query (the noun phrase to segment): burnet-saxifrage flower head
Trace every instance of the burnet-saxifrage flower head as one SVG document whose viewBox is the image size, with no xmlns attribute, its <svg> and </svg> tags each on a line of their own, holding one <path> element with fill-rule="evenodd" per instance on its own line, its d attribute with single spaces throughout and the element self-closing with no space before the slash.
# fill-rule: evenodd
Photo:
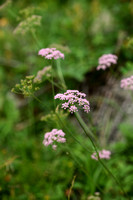
<svg viewBox="0 0 133 200">
<path fill-rule="evenodd" d="M 50 132 L 47 132 L 44 136 L 43 144 L 46 146 L 47 146 L 51 145 L 54 151 L 55 149 L 56 151 L 57 145 L 57 143 L 65 143 L 66 142 L 65 133 L 61 130 L 54 129 Z"/>
<path fill-rule="evenodd" d="M 38 55 L 40 55 L 44 57 L 46 58 L 44 59 L 55 59 L 55 60 L 60 58 L 64 59 L 64 54 L 60 52 L 60 51 L 55 48 L 44 48 L 40 50 L 39 49 Z"/>
<path fill-rule="evenodd" d="M 104 70 L 109 67 L 112 65 L 110 64 L 117 64 L 117 59 L 119 58 L 115 55 L 111 54 L 105 54 L 103 55 L 99 58 L 98 63 L 100 65 L 97 66 L 97 70 L 103 69 Z"/>
<path fill-rule="evenodd" d="M 103 150 L 98 152 L 100 159 L 110 159 L 111 153 L 109 150 L 104 150 L 103 148 Z M 95 151 L 91 156 L 92 159 L 97 160 L 98 160 L 97 154 Z"/>
<path fill-rule="evenodd" d="M 88 113 L 90 110 L 90 104 L 88 100 L 84 99 L 85 96 L 86 98 L 86 94 L 82 93 L 77 90 L 67 90 L 64 94 L 58 93 L 60 94 L 55 95 L 54 99 L 59 99 L 66 102 L 62 103 L 62 106 L 60 106 L 64 109 L 68 109 L 71 114 L 73 114 L 73 113 L 78 111 L 78 107 L 83 107 L 81 108 L 85 111 L 84 112 Z"/>
</svg>

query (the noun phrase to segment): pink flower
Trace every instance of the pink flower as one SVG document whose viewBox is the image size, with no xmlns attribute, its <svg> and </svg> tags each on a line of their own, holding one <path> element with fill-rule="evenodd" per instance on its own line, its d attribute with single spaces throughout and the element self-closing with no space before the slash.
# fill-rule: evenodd
<svg viewBox="0 0 133 200">
<path fill-rule="evenodd" d="M 72 112 L 77 112 L 78 110 L 76 106 L 74 105 L 75 106 L 70 106 L 69 110 L 71 113 L 72 114 L 74 113 Z"/>
<path fill-rule="evenodd" d="M 103 150 L 98 152 L 99 153 L 99 157 L 102 159 L 110 159 L 111 152 L 107 150 Z M 95 151 L 91 156 L 92 159 L 98 160 L 97 154 Z"/>
<path fill-rule="evenodd" d="M 115 55 L 111 54 L 104 54 L 104 55 L 100 57 L 98 61 L 99 63 L 98 67 L 97 65 L 97 70 L 103 69 L 104 70 L 108 67 L 110 67 L 112 63 L 113 64 L 117 64 L 117 59 L 119 58 Z"/>
<path fill-rule="evenodd" d="M 43 144 L 46 146 L 52 145 L 53 150 L 56 150 L 57 146 L 56 143 L 65 143 L 66 141 L 65 137 L 64 139 L 65 133 L 61 130 L 54 129 L 50 132 L 47 132 L 44 136 Z"/>
<path fill-rule="evenodd" d="M 66 102 L 62 104 L 62 108 L 66 109 L 67 108 L 69 107 L 69 103 L 66 103 Z"/>
<path fill-rule="evenodd" d="M 55 49 L 57 48 L 45 48 L 40 50 L 39 49 L 38 55 L 40 55 L 44 57 L 46 58 L 44 59 L 53 59 L 51 58 L 56 59 L 60 58 L 64 59 L 64 54 L 62 53 L 58 50 Z"/>
<path fill-rule="evenodd" d="M 88 113 L 90 110 L 90 104 L 88 100 L 87 100 L 83 98 L 87 95 L 83 93 L 82 93 L 77 90 L 67 90 L 64 94 L 58 93 L 60 94 L 55 95 L 54 99 L 59 99 L 67 102 L 63 103 L 61 107 L 64 109 L 67 109 L 67 107 L 69 111 L 72 115 L 75 112 L 79 111 L 78 110 L 77 106 L 81 106 L 84 111 L 84 112 Z"/>
<path fill-rule="evenodd" d="M 133 76 L 126 78 L 122 80 L 121 81 L 121 86 L 120 84 L 121 88 L 126 89 L 133 90 Z"/>
</svg>

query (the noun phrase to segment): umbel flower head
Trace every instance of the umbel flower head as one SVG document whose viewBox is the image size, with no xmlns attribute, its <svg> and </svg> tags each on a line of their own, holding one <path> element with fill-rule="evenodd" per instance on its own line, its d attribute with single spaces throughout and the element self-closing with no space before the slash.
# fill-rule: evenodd
<svg viewBox="0 0 133 200">
<path fill-rule="evenodd" d="M 30 75 L 32 76 L 26 76 L 26 78 L 21 80 L 19 84 L 16 84 L 14 88 L 13 87 L 11 91 L 15 93 L 22 94 L 26 97 L 30 97 L 33 96 L 34 92 L 40 89 L 41 88 L 37 87 L 33 80 L 34 80 L 34 75 Z"/>
<path fill-rule="evenodd" d="M 104 70 L 109 67 L 112 65 L 110 64 L 117 64 L 117 59 L 119 58 L 115 55 L 111 54 L 104 54 L 104 55 L 100 57 L 98 61 L 99 65 L 97 66 L 97 70 L 103 69 Z"/>
<path fill-rule="evenodd" d="M 133 76 L 126 78 L 121 80 L 121 86 L 120 84 L 121 88 L 126 89 L 133 90 Z"/>
<path fill-rule="evenodd" d="M 51 132 L 47 132 L 44 136 L 43 144 L 46 146 L 47 146 L 51 145 L 54 150 L 56 150 L 57 146 L 57 143 L 65 143 L 66 142 L 66 138 L 65 137 L 64 138 L 65 134 L 62 130 L 53 129 Z"/>
<path fill-rule="evenodd" d="M 100 158 L 103 159 L 110 159 L 111 152 L 107 150 L 103 150 L 98 152 Z M 98 160 L 97 154 L 95 151 L 91 156 L 92 159 Z"/>
<path fill-rule="evenodd" d="M 83 98 L 87 95 L 83 93 L 82 93 L 77 90 L 67 90 L 64 94 L 58 93 L 60 94 L 55 95 L 54 99 L 59 99 L 64 101 L 66 102 L 62 104 L 62 108 L 64 109 L 68 109 L 71 114 L 73 114 L 73 113 L 78 111 L 78 107 L 76 106 L 81 106 L 84 111 L 84 112 L 88 113 L 90 110 L 90 104 L 88 100 L 87 100 Z"/>
<path fill-rule="evenodd" d="M 44 59 L 52 59 L 52 58 L 56 60 L 56 59 L 60 58 L 64 59 L 64 54 L 62 53 L 58 50 L 55 49 L 57 48 L 44 48 L 40 50 L 39 49 L 38 55 L 40 55 L 44 57 L 46 58 Z"/>
<path fill-rule="evenodd" d="M 41 21 L 42 17 L 37 15 L 33 15 L 29 17 L 23 21 L 21 21 L 15 29 L 14 32 L 14 34 L 22 34 L 22 35 L 26 34 L 26 33 L 31 31 L 35 31 L 35 28 L 41 25 Z"/>
</svg>

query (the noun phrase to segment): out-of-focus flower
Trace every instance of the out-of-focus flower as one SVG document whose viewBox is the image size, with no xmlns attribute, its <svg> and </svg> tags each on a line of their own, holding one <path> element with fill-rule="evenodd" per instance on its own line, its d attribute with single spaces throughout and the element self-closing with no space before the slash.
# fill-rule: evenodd
<svg viewBox="0 0 133 200">
<path fill-rule="evenodd" d="M 60 93 L 56 95 L 55 95 L 54 99 L 58 99 L 66 101 L 66 102 L 62 104 L 62 108 L 65 109 L 69 108 L 68 109 L 70 113 L 71 112 L 72 115 L 73 113 L 78 111 L 77 105 L 78 106 L 82 106 L 82 108 L 84 111 L 84 112 L 88 113 L 90 110 L 90 104 L 88 100 L 87 100 L 83 98 L 87 95 L 83 93 L 82 93 L 77 90 L 67 90 L 64 94 L 60 94 Z"/>
<path fill-rule="evenodd" d="M 0 21 L 0 27 L 6 27 L 4 26 L 8 25 L 8 19 L 6 18 L 1 18 Z"/>
<path fill-rule="evenodd" d="M 34 75 L 30 75 L 32 76 L 26 76 L 26 78 L 21 80 L 19 84 L 16 84 L 14 88 L 13 87 L 11 91 L 18 94 L 22 94 L 26 97 L 28 97 L 33 96 L 34 92 L 40 89 L 38 86 L 37 88 L 33 81 L 34 79 Z"/>
<path fill-rule="evenodd" d="M 41 25 L 41 21 L 42 17 L 37 15 L 33 15 L 29 17 L 23 21 L 21 21 L 15 29 L 14 32 L 14 34 L 20 34 L 24 35 L 26 33 L 30 31 L 35 31 L 35 27 L 36 27 Z"/>
<path fill-rule="evenodd" d="M 120 83 L 121 88 L 126 89 L 133 90 L 133 76 L 126 78 L 121 80 L 121 85 Z"/>
<path fill-rule="evenodd" d="M 46 58 L 44 59 L 53 59 L 51 58 L 56 59 L 60 58 L 64 59 L 64 54 L 62 53 L 58 50 L 55 49 L 57 48 L 44 48 L 40 50 L 39 49 L 38 55 L 40 55 L 44 57 Z"/>
<path fill-rule="evenodd" d="M 100 158 L 103 159 L 110 159 L 111 152 L 108 150 L 103 150 L 98 152 Z M 98 160 L 97 154 L 95 151 L 91 156 L 92 159 Z"/>
<path fill-rule="evenodd" d="M 46 77 L 50 77 L 51 75 L 51 66 L 47 66 L 45 67 L 41 70 L 39 70 L 35 78 L 34 77 L 34 82 L 37 83 L 41 83 L 44 76 Z"/>
<path fill-rule="evenodd" d="M 65 134 L 62 130 L 53 129 L 51 132 L 47 132 L 44 136 L 43 144 L 46 146 L 47 146 L 51 145 L 54 151 L 55 149 L 56 151 L 57 145 L 57 143 L 65 143 L 66 142 L 66 138 L 65 137 L 64 138 Z"/>
<path fill-rule="evenodd" d="M 112 63 L 113 64 L 117 64 L 117 59 L 119 58 L 115 55 L 111 54 L 104 54 L 104 55 L 100 57 L 98 61 L 99 65 L 97 66 L 97 70 L 103 69 L 104 70 L 108 67 L 110 67 Z"/>
</svg>

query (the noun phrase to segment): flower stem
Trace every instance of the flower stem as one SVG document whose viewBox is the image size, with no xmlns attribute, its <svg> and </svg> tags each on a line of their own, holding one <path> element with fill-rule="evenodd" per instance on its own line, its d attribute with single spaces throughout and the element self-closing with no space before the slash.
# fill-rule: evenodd
<svg viewBox="0 0 133 200">
<path fill-rule="evenodd" d="M 60 59 L 58 59 L 56 60 L 57 64 L 57 69 L 58 75 L 62 84 L 63 89 L 65 89 L 65 91 L 67 87 L 66 86 L 66 85 L 62 72 L 60 64 Z"/>
<path fill-rule="evenodd" d="M 98 160 L 101 164 L 103 167 L 108 173 L 115 181 L 120 188 L 124 195 L 127 196 L 120 182 L 119 181 L 112 173 L 100 158 L 99 155 L 97 148 L 94 142 L 93 141 L 92 137 L 89 135 L 92 135 L 92 132 L 88 129 L 86 128 L 86 124 L 82 122 L 82 119 L 78 113 L 75 113 L 75 115 L 80 125 L 84 131 L 87 136 L 90 140 L 92 144 L 92 145 L 94 148 L 96 152 L 98 159 Z M 87 131 L 89 130 L 89 132 Z"/>
<path fill-rule="evenodd" d="M 52 69 L 51 78 L 52 90 L 54 102 L 54 109 L 56 109 L 56 105 L 54 97 L 55 96 L 54 85 L 54 73 L 53 64 L 53 60 L 52 62 L 51 66 L 52 64 Z"/>
<path fill-rule="evenodd" d="M 94 139 L 95 137 L 93 133 L 91 131 L 83 120 L 78 112 L 73 113 L 75 114 L 75 116 L 79 123 L 82 128 L 87 136 L 90 135 L 88 136 Z"/>
<path fill-rule="evenodd" d="M 76 175 L 74 175 L 71 185 L 68 196 L 68 200 L 70 200 L 70 195 L 71 197 L 72 190 L 76 177 Z"/>
<path fill-rule="evenodd" d="M 36 42 L 38 47 L 41 48 L 41 45 L 38 39 L 34 30 L 31 30 L 31 33 L 33 37 Z"/>
<path fill-rule="evenodd" d="M 47 78 L 48 81 L 52 84 L 53 84 L 58 88 L 62 90 L 62 87 L 58 84 L 54 82 L 52 82 L 54 81 L 49 79 L 51 78 Z"/>
</svg>

